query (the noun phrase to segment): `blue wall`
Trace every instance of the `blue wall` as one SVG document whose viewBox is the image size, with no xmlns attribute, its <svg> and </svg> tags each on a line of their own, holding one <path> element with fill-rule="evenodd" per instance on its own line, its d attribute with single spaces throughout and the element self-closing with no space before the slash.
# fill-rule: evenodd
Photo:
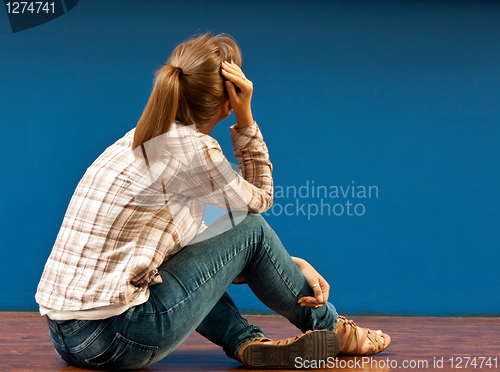
<svg viewBox="0 0 500 372">
<path fill-rule="evenodd" d="M 232 33 L 243 49 L 244 70 L 255 85 L 253 109 L 271 152 L 276 185 L 284 188 L 267 217 L 292 255 L 307 258 L 332 285 L 331 300 L 343 314 L 500 316 L 500 282 L 498 264 L 500 257 L 500 5 L 494 2 L 466 1 L 168 1 L 82 0 L 70 13 L 40 26 L 13 35 L 5 12 L 0 11 L 0 131 L 1 135 L 0 264 L 0 310 L 34 310 L 36 287 L 74 188 L 87 167 L 110 144 L 135 125 L 150 94 L 154 70 L 165 62 L 174 46 L 193 34 L 207 31 Z M 266 311 L 245 287 L 231 288 L 237 304 L 248 312 Z M 231 158 L 227 121 L 212 132 Z M 325 186 L 332 194 L 322 200 L 311 195 L 313 186 Z M 358 198 L 361 187 L 373 186 L 371 198 Z M 323 215 L 307 216 L 323 203 Z M 341 195 L 349 187 L 355 187 L 356 194 Z M 290 195 L 299 188 L 303 197 Z M 333 197 L 338 186 L 339 198 Z"/>
</svg>

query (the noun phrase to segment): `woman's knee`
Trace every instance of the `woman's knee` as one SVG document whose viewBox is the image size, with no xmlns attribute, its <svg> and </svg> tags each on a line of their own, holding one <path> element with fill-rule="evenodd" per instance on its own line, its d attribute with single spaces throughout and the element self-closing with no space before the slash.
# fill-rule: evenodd
<svg viewBox="0 0 500 372">
<path fill-rule="evenodd" d="M 267 225 L 267 223 L 261 214 L 255 213 L 248 213 L 248 214 L 245 219 L 245 222 L 254 226 L 259 227 L 264 226 L 262 225 Z"/>
<path fill-rule="evenodd" d="M 249 229 L 246 231 L 251 231 L 254 237 L 254 241 L 261 243 L 271 249 L 275 244 L 281 244 L 276 234 L 272 228 L 267 222 L 261 214 L 253 213 L 249 213 L 245 219 L 243 227 L 245 229 Z"/>
<path fill-rule="evenodd" d="M 257 233 L 261 233 L 264 235 L 268 235 L 266 234 L 273 233 L 274 235 L 274 232 L 262 215 L 257 213 L 249 213 L 246 217 L 244 221 L 245 224 L 244 227 L 248 228 Z"/>
</svg>

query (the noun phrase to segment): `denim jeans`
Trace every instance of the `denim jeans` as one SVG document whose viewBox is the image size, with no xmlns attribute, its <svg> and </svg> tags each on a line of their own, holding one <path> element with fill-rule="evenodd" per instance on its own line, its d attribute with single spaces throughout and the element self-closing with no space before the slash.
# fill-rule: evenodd
<svg viewBox="0 0 500 372">
<path fill-rule="evenodd" d="M 227 292 L 229 286 L 236 276 L 242 273 L 248 285 L 258 298 L 273 311 L 285 317 L 303 332 L 314 329 L 334 329 L 337 323 L 337 312 L 331 303 L 319 308 L 302 307 L 297 304 L 299 297 L 313 296 L 313 292 L 277 236 L 260 214 L 249 214 L 241 223 L 226 231 L 226 222 L 212 224 L 209 228 L 211 238 L 190 244 L 158 268 L 163 282 L 150 287 L 150 299 L 145 303 L 131 308 L 121 315 L 102 320 L 78 320 L 56 321 L 48 319 L 50 336 L 58 354 L 70 364 L 97 369 L 131 370 L 138 369 L 159 361 L 173 351 L 195 330 L 214 343 L 221 346 L 229 357 L 234 358 L 240 345 L 257 337 L 266 337 L 257 325 L 250 325 L 241 315 Z"/>
</svg>

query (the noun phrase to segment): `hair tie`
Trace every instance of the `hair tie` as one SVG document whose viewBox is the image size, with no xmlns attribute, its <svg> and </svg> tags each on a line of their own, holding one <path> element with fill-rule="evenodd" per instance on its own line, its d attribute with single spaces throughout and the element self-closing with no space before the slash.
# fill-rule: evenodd
<svg viewBox="0 0 500 372">
<path fill-rule="evenodd" d="M 179 67 L 177 67 L 178 75 L 180 78 L 183 74 L 183 70 Z"/>
</svg>

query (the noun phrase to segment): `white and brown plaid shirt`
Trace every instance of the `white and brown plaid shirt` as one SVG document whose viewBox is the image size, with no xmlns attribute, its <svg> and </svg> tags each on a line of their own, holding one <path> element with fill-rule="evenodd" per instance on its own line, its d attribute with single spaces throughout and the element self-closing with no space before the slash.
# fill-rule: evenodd
<svg viewBox="0 0 500 372">
<path fill-rule="evenodd" d="M 241 174 L 235 171 L 224 156 L 218 142 L 210 136 L 199 133 L 194 127 L 175 124 L 167 135 L 161 136 L 132 151 L 134 129 L 108 148 L 88 169 L 78 185 L 71 200 L 55 243 L 44 270 L 36 295 L 37 304 L 49 309 L 67 311 L 87 310 L 109 305 L 128 304 L 149 286 L 161 282 L 157 268 L 204 230 L 203 219 L 206 203 L 225 209 L 262 213 L 271 207 L 273 196 L 272 168 L 267 149 L 257 124 L 243 129 L 230 128 L 232 142 Z M 157 148 L 162 148 L 161 156 L 155 156 Z"/>
</svg>

